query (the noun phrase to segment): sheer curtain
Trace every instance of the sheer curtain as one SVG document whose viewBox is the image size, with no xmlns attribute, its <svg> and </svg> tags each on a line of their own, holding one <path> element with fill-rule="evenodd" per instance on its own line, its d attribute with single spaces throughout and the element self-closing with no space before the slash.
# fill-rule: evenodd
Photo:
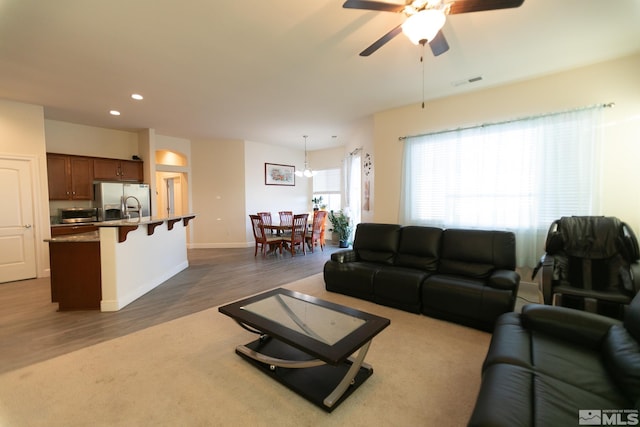
<svg viewBox="0 0 640 427">
<path fill-rule="evenodd" d="M 345 169 L 344 173 L 345 179 L 345 205 L 344 212 L 351 220 L 354 230 L 356 225 L 361 222 L 361 159 L 360 150 L 358 149 L 351 153 L 345 158 L 344 165 Z M 351 240 L 354 237 L 352 232 Z"/>
<path fill-rule="evenodd" d="M 400 215 L 401 223 L 463 228 L 506 229 L 516 232 L 517 261 L 519 266 L 534 266 L 544 251 L 544 241 L 550 223 L 561 216 L 592 215 L 599 211 L 599 154 L 602 106 L 586 109 L 415 137 L 405 139 Z"/>
</svg>

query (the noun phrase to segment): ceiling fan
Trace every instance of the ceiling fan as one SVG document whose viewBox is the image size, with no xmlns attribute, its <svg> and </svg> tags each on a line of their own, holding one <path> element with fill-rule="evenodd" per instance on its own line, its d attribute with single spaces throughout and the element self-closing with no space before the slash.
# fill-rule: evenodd
<svg viewBox="0 0 640 427">
<path fill-rule="evenodd" d="M 446 20 L 446 15 L 466 13 L 489 10 L 519 7 L 525 0 L 458 0 L 447 2 L 443 0 L 407 0 L 406 4 L 396 4 L 370 0 L 346 0 L 342 8 L 404 13 L 407 17 L 405 21 L 384 35 L 360 53 L 360 56 L 369 56 L 403 31 L 415 45 L 428 43 L 435 57 L 449 51 L 449 46 L 441 30 Z"/>
</svg>

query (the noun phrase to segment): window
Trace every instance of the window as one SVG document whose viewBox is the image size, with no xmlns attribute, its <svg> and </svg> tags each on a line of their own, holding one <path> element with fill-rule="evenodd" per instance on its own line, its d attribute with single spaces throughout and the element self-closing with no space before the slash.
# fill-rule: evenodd
<svg viewBox="0 0 640 427">
<path fill-rule="evenodd" d="M 329 211 L 332 210 L 337 211 L 341 209 L 341 177 L 340 168 L 332 169 L 318 170 L 313 177 L 313 198 L 317 198 L 322 197 L 322 205 L 326 205 L 325 209 Z"/>
<path fill-rule="evenodd" d="M 563 216 L 578 215 L 591 215 L 598 210 L 597 202 L 598 174 L 597 154 L 600 125 L 601 107 L 582 110 L 409 138 L 405 141 L 401 220 L 405 224 L 421 224 L 445 227 L 499 229 L 508 229 L 516 232 L 518 266 L 534 266 L 544 250 L 544 238 L 551 222 Z"/>
</svg>

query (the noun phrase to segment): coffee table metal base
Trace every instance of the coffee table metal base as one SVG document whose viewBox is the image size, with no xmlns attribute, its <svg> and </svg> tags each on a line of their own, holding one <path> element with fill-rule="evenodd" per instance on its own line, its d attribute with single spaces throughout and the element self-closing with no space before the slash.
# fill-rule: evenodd
<svg viewBox="0 0 640 427">
<path fill-rule="evenodd" d="M 351 357 L 341 364 L 335 365 L 328 364 L 286 344 L 274 338 L 264 336 L 246 345 L 237 347 L 235 352 L 268 375 L 323 409 L 328 412 L 332 411 L 365 381 L 373 372 L 372 367 L 363 362 L 369 347 L 370 341 L 359 349 L 356 357 Z"/>
</svg>

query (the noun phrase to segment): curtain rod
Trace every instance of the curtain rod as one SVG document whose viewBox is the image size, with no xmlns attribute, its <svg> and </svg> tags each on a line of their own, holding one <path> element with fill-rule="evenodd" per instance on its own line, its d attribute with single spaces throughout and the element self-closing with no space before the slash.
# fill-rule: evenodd
<svg viewBox="0 0 640 427">
<path fill-rule="evenodd" d="M 519 118 L 498 122 L 483 123 L 483 124 L 444 130 L 422 134 L 397 137 L 399 141 L 403 141 L 408 138 L 419 137 L 433 135 L 437 135 L 445 133 L 465 130 L 496 125 L 506 124 L 526 119 L 540 118 L 564 113 L 585 110 L 593 108 L 611 108 L 615 106 L 615 103 L 611 102 L 609 103 L 597 104 L 592 106 L 582 107 L 570 110 L 552 113 L 548 113 L 532 116 L 521 118 Z"/>
</svg>

